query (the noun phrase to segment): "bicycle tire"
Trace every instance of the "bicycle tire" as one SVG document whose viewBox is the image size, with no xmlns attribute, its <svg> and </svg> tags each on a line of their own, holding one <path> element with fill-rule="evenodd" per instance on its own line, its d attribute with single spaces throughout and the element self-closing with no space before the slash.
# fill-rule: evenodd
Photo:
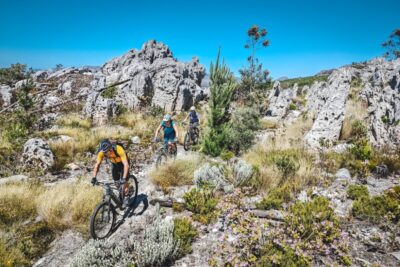
<svg viewBox="0 0 400 267">
<path fill-rule="evenodd" d="M 190 149 L 190 135 L 188 131 L 185 135 L 184 140 L 184 150 L 187 151 Z"/>
<path fill-rule="evenodd" d="M 160 153 L 157 158 L 156 161 L 156 168 L 158 168 L 162 163 L 167 161 L 167 155 L 166 157 L 165 153 Z"/>
<path fill-rule="evenodd" d="M 138 193 L 138 182 L 135 176 L 134 175 L 130 175 L 129 179 L 130 183 L 129 189 L 130 197 L 130 201 L 131 203 L 135 203 L 137 199 Z M 133 187 L 134 192 L 132 194 L 131 190 Z"/>
<path fill-rule="evenodd" d="M 108 237 L 112 232 L 114 228 L 116 220 L 116 214 L 115 207 L 110 203 L 111 202 L 105 201 L 101 203 L 94 209 L 94 210 L 92 215 L 90 219 L 90 234 L 93 239 L 103 239 Z M 101 209 L 106 207 L 108 206 L 109 215 L 113 217 L 108 219 L 110 220 L 111 218 L 111 224 L 110 229 L 103 235 L 101 237 L 96 229 L 96 216 L 100 211 L 101 213 Z"/>
</svg>

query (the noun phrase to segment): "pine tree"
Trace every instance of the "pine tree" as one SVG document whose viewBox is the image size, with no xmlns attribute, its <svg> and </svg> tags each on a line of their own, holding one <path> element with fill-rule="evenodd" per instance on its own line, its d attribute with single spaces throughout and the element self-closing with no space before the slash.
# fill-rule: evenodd
<svg viewBox="0 0 400 267">
<path fill-rule="evenodd" d="M 223 62 L 220 65 L 220 52 L 219 50 L 215 65 L 211 62 L 210 69 L 210 92 L 211 94 L 209 102 L 209 111 L 207 123 L 207 129 L 203 144 L 203 152 L 213 156 L 219 156 L 227 147 L 227 142 L 228 132 L 230 127 L 229 123 L 230 115 L 229 111 L 234 92 L 236 86 L 234 77 L 227 66 Z"/>
</svg>

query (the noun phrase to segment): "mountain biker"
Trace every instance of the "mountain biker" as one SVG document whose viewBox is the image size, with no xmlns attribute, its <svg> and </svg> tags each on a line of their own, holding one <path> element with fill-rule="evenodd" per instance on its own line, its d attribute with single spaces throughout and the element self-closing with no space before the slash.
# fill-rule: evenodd
<svg viewBox="0 0 400 267">
<path fill-rule="evenodd" d="M 196 127 L 200 125 L 200 120 L 198 115 L 196 111 L 194 106 L 193 105 L 190 109 L 190 111 L 184 120 L 185 122 L 189 117 L 190 119 L 190 126 L 192 127 Z"/>
<path fill-rule="evenodd" d="M 167 114 L 166 114 L 163 119 L 163 120 L 155 132 L 155 139 L 157 139 L 159 133 L 162 128 L 164 132 L 164 147 L 167 148 L 168 144 L 175 143 L 178 137 L 178 129 L 173 120 L 172 119 L 171 115 Z"/>
<path fill-rule="evenodd" d="M 111 167 L 113 180 L 116 181 L 122 180 L 124 184 L 124 196 L 128 194 L 129 189 L 127 188 L 129 187 L 127 182 L 129 178 L 129 162 L 128 158 L 124 149 L 121 145 L 116 144 L 112 144 L 109 139 L 105 139 L 100 142 L 100 146 L 99 151 L 97 157 L 97 161 L 94 168 L 93 173 L 93 177 L 91 181 L 93 185 L 97 183 L 97 178 L 96 178 L 99 168 L 104 157 L 111 162 Z M 128 198 L 124 197 L 123 206 L 125 208 L 128 204 Z"/>
</svg>

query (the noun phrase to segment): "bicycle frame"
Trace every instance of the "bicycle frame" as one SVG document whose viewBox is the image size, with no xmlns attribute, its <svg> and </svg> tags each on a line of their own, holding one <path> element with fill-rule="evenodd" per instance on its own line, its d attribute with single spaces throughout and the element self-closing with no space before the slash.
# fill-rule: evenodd
<svg viewBox="0 0 400 267">
<path fill-rule="evenodd" d="M 104 184 L 103 186 L 104 188 L 103 201 L 105 201 L 109 203 L 113 202 L 117 207 L 121 209 L 122 207 L 121 190 L 122 186 L 120 184 L 118 189 L 117 187 L 120 196 L 117 196 L 114 192 L 113 187 L 112 189 L 111 184 Z"/>
</svg>

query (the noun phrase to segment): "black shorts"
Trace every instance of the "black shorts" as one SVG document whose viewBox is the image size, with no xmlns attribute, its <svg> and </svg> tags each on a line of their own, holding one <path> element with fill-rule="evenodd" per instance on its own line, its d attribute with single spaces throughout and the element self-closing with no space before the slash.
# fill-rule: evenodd
<svg viewBox="0 0 400 267">
<path fill-rule="evenodd" d="M 111 166 L 112 176 L 114 181 L 120 180 L 123 176 L 124 168 L 124 166 L 122 162 L 114 164 L 111 164 Z M 129 169 L 128 172 L 127 180 L 129 180 Z"/>
</svg>

